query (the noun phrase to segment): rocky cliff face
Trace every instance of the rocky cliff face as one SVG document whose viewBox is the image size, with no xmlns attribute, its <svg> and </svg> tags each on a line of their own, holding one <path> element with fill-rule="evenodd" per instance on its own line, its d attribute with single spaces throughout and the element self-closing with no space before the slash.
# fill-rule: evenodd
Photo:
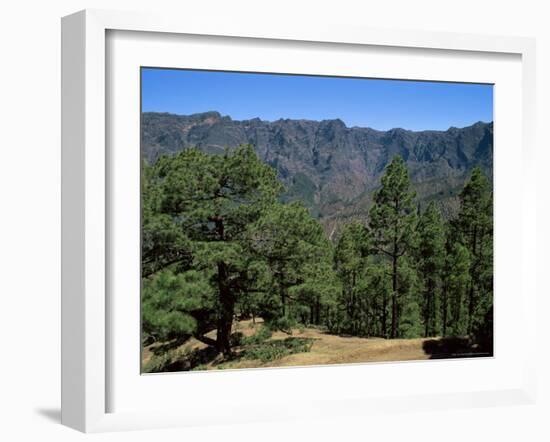
<svg viewBox="0 0 550 442">
<path fill-rule="evenodd" d="M 175 153 L 192 145 L 211 153 L 221 153 L 224 148 L 246 143 L 252 144 L 262 159 L 277 169 L 279 177 L 287 189 L 284 199 L 299 199 L 323 222 L 329 234 L 335 230 L 342 220 L 364 216 L 368 208 L 373 191 L 377 186 L 386 165 L 396 153 L 404 157 L 421 206 L 430 200 L 436 200 L 447 218 L 455 213 L 457 204 L 456 196 L 472 168 L 478 164 L 492 179 L 493 149 L 493 123 L 479 123 L 463 128 L 451 128 L 446 131 L 425 131 L 415 132 L 397 128 L 386 131 L 378 131 L 370 128 L 348 127 L 339 119 L 319 121 L 282 119 L 272 122 L 257 119 L 236 121 L 215 111 L 184 116 L 162 113 L 142 113 L 142 153 L 147 162 L 153 162 L 161 155 Z"/>
</svg>

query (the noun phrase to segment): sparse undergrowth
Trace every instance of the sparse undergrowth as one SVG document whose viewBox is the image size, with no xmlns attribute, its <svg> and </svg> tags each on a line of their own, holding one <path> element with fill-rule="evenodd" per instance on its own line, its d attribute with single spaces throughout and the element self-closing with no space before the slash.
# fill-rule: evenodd
<svg viewBox="0 0 550 442">
<path fill-rule="evenodd" d="M 305 338 L 289 337 L 284 339 L 270 340 L 272 336 L 272 329 L 264 324 L 258 329 L 254 335 L 247 337 L 242 336 L 239 340 L 242 349 L 238 355 L 238 359 L 259 360 L 263 362 L 267 362 L 282 358 L 282 357 L 296 353 L 309 352 L 314 340 L 310 338 Z"/>
<path fill-rule="evenodd" d="M 258 330 L 252 335 L 247 337 L 243 336 L 240 342 L 241 345 L 254 345 L 259 344 L 264 342 L 272 337 L 272 333 L 271 329 L 263 325 L 258 328 Z"/>
<path fill-rule="evenodd" d="M 143 364 L 142 369 L 143 373 L 155 373 L 160 372 L 167 371 L 167 367 L 169 367 L 177 361 L 186 357 L 188 353 L 187 351 L 180 349 L 176 349 L 174 350 L 169 350 L 164 353 L 160 354 L 153 354 L 147 362 Z"/>
<path fill-rule="evenodd" d="M 242 352 L 242 359 L 258 359 L 263 362 L 267 362 L 275 360 L 291 354 L 306 352 L 310 352 L 314 340 L 310 338 L 305 338 L 289 337 L 283 340 L 276 340 L 268 341 L 248 347 Z"/>
<path fill-rule="evenodd" d="M 211 348 L 195 349 L 185 349 L 179 348 L 157 355 L 153 354 L 149 360 L 143 365 L 143 372 L 150 373 L 173 371 L 192 371 L 209 369 L 209 363 L 214 362 L 213 366 L 218 369 L 224 369 L 231 368 L 234 364 L 246 360 L 257 360 L 263 363 L 276 360 L 292 354 L 309 352 L 315 339 L 299 337 L 288 337 L 284 339 L 272 339 L 272 331 L 267 326 L 261 326 L 252 336 L 245 336 L 240 333 L 233 333 L 232 340 L 236 350 L 232 356 L 223 358 Z"/>
<path fill-rule="evenodd" d="M 289 336 L 280 331 L 273 331 L 262 323 L 250 327 L 247 321 L 240 321 L 232 338 L 235 343 L 232 356 L 225 358 L 212 347 L 196 342 L 190 342 L 182 346 L 168 350 L 166 343 L 162 344 L 163 352 L 155 354 L 157 347 L 148 350 L 148 357 L 144 359 L 144 371 L 149 373 L 271 367 L 280 367 L 390 361 L 419 360 L 464 357 L 480 357 L 489 356 L 493 353 L 467 337 L 427 338 L 390 340 L 377 338 L 365 338 L 332 334 L 319 328 L 292 329 L 293 336 Z"/>
</svg>

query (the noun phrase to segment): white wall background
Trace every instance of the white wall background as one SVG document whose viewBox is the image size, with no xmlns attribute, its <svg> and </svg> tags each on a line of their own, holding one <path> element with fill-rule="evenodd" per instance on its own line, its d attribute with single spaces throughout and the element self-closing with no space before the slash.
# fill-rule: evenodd
<svg viewBox="0 0 550 442">
<path fill-rule="evenodd" d="M 550 224 L 549 200 L 550 174 L 547 170 L 550 158 L 546 127 L 550 121 L 550 15 L 544 1 L 442 0 L 325 1 L 281 0 L 267 2 L 242 0 L 179 1 L 157 0 L 56 0 L 52 1 L 12 0 L 0 6 L 0 333 L 0 439 L 7 441 L 32 440 L 77 441 L 89 437 L 100 441 L 201 440 L 277 441 L 308 440 L 443 440 L 447 442 L 468 440 L 529 441 L 550 440 L 550 430 L 547 423 L 550 414 L 550 335 L 545 319 L 549 314 L 550 284 L 543 279 L 548 268 L 548 233 L 542 229 Z M 536 37 L 538 46 L 539 218 L 539 263 L 540 397 L 537 406 L 512 407 L 375 416 L 360 421 L 343 419 L 319 422 L 302 422 L 123 433 L 86 436 L 59 425 L 60 291 L 60 17 L 86 7 L 129 10 L 166 10 L 181 14 L 182 21 L 192 20 L 193 14 L 212 14 L 230 20 L 232 15 L 246 15 L 250 20 L 291 21 L 315 21 L 380 27 L 530 36 Z"/>
</svg>

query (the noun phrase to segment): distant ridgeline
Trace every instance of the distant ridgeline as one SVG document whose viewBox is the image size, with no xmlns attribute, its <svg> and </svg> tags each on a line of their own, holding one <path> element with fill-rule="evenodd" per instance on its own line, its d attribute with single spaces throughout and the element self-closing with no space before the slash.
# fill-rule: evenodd
<svg viewBox="0 0 550 442">
<path fill-rule="evenodd" d="M 279 178 L 287 189 L 283 197 L 285 201 L 300 200 L 323 225 L 328 235 L 332 237 L 342 224 L 352 219 L 365 217 L 371 204 L 372 191 L 378 187 L 385 167 L 397 153 L 404 159 L 414 188 L 417 193 L 417 201 L 422 209 L 431 201 L 435 201 L 445 218 L 455 217 L 458 209 L 458 195 L 473 167 L 479 166 L 492 182 L 493 154 L 493 123 L 480 122 L 465 128 L 450 128 L 445 131 L 411 131 L 397 128 L 386 131 L 357 127 L 348 128 L 340 119 L 319 121 L 282 119 L 272 122 L 256 119 L 237 121 L 216 112 L 207 112 L 188 116 L 163 113 L 143 113 L 141 138 L 143 158 L 152 165 L 162 154 L 173 154 L 192 146 L 209 153 L 221 153 L 226 146 L 233 147 L 243 144 L 252 144 L 261 159 L 276 169 Z"/>
</svg>

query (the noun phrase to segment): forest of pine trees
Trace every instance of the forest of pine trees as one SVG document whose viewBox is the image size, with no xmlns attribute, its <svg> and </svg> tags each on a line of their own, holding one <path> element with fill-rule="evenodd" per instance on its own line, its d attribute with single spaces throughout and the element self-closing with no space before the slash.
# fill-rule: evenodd
<svg viewBox="0 0 550 442">
<path fill-rule="evenodd" d="M 333 242 L 329 241 L 318 221 L 298 202 L 283 204 L 279 198 L 283 190 L 273 169 L 259 160 L 252 146 L 245 145 L 218 155 L 209 155 L 197 149 L 188 149 L 176 155 L 162 157 L 153 165 L 144 164 L 142 174 L 142 317 L 143 344 L 194 337 L 227 357 L 232 351 L 232 326 L 235 320 L 260 318 L 272 329 L 288 331 L 297 326 L 319 327 L 330 333 L 366 337 L 401 338 L 469 336 L 487 347 L 492 345 L 493 276 L 493 243 L 492 186 L 479 168 L 473 169 L 459 196 L 460 208 L 456 218 L 444 221 L 434 201 L 420 211 L 403 159 L 397 155 L 387 166 L 367 217 L 347 223 Z M 216 329 L 215 338 L 205 336 Z"/>
</svg>

